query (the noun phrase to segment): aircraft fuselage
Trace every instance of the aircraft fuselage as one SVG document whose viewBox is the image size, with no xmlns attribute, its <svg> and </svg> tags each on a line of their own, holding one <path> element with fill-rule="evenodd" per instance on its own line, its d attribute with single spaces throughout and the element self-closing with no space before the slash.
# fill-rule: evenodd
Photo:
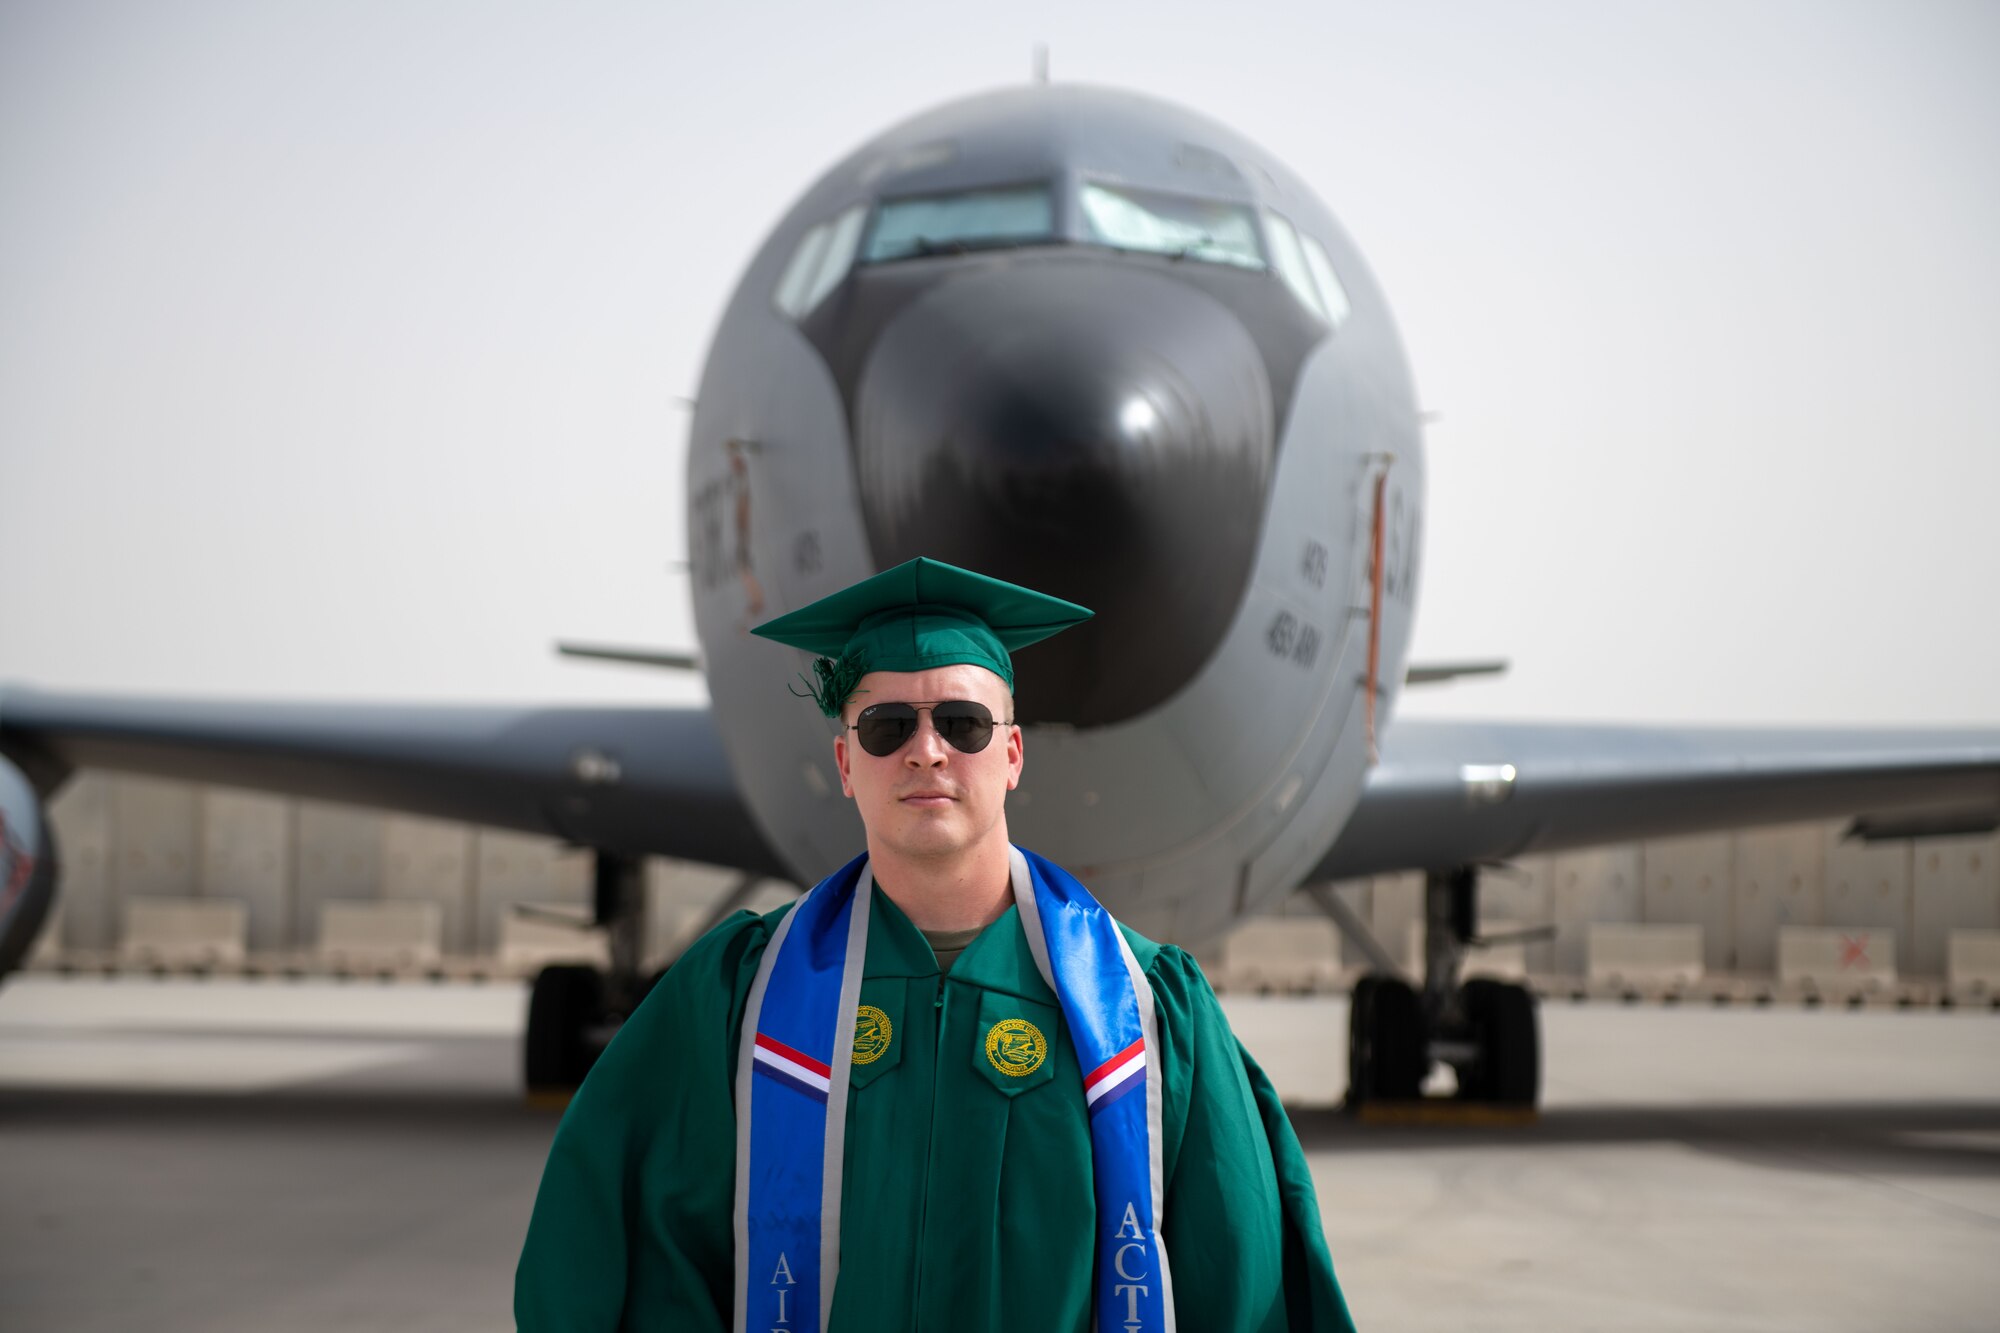
<svg viewBox="0 0 2000 1333">
<path fill-rule="evenodd" d="M 717 723 L 745 798 L 772 845 L 808 883 L 855 853 L 862 834 L 832 767 L 829 723 L 785 691 L 810 660 L 747 635 L 748 627 L 920 553 L 1048 591 L 1096 609 L 1090 625 L 1019 654 L 1017 708 L 1026 731 L 1027 771 L 1008 808 L 1012 837 L 1070 866 L 1135 927 L 1169 938 L 1200 939 L 1291 889 L 1328 848 L 1358 798 L 1369 761 L 1368 712 L 1383 726 L 1401 685 L 1416 590 L 1425 458 L 1412 383 L 1389 313 L 1359 254 L 1325 207 L 1283 165 L 1223 126 L 1163 102 L 1095 88 L 1032 86 L 965 99 L 911 119 L 860 148 L 810 187 L 753 258 L 715 334 L 691 425 L 688 495 L 696 616 Z"/>
</svg>

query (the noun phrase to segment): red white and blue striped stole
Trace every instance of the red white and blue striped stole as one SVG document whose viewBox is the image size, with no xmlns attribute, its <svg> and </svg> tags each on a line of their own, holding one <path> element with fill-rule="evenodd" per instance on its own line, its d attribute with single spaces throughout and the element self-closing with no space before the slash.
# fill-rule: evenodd
<svg viewBox="0 0 2000 1333">
<path fill-rule="evenodd" d="M 777 1327 L 798 1333 L 825 1333 L 838 1274 L 840 1187 L 853 1025 L 863 967 L 872 877 L 859 857 L 813 888 L 781 922 L 763 956 L 747 1004 L 737 1069 L 736 1329 L 741 1333 Z M 1151 990 L 1116 923 L 1079 882 L 1045 858 L 1011 848 L 1012 883 L 1022 926 L 1038 968 L 1057 996 L 1081 1066 L 1090 1124 L 1097 1217 L 1095 1327 L 1125 1333 L 1167 1333 L 1175 1327 L 1163 1227 L 1161 1086 L 1153 1060 L 1159 1038 Z"/>
</svg>

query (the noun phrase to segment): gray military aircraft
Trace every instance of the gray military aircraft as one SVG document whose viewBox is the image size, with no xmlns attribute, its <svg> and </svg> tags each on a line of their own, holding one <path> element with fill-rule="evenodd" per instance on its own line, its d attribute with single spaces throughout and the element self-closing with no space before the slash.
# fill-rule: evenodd
<svg viewBox="0 0 2000 1333">
<path fill-rule="evenodd" d="M 805 657 L 749 636 L 747 627 L 916 555 L 932 556 L 1093 606 L 1095 621 L 1023 654 L 1018 709 L 1032 762 L 1009 811 L 1016 838 L 1070 866 L 1136 928 L 1172 940 L 1208 938 L 1304 886 L 1387 871 L 1423 870 L 1427 881 L 1425 975 L 1411 980 L 1335 894 L 1315 895 L 1375 963 L 1351 1005 L 1351 1101 L 1413 1098 L 1437 1061 L 1455 1066 L 1461 1098 L 1532 1104 L 1541 1068 L 1535 1006 L 1526 988 L 1459 978 L 1478 931 L 1480 870 L 1526 853 L 1772 822 L 1854 815 L 1859 836 L 1891 837 L 2000 827 L 2000 733 L 1711 731 L 1391 721 L 1405 681 L 1452 674 L 1407 663 L 1422 544 L 1426 448 L 1411 378 L 1384 296 L 1336 219 L 1281 162 L 1216 122 L 1145 96 L 1040 84 L 976 96 L 916 116 L 862 146 L 810 187 L 756 253 L 717 329 L 692 416 L 688 482 L 693 594 L 709 707 L 535 709 L 177 703 L 8 690 L 0 702 L 0 972 L 22 958 L 54 894 L 57 873 L 42 805 L 73 769 L 89 766 L 245 786 L 532 831 L 596 850 L 596 919 L 611 930 L 613 968 L 549 968 L 534 984 L 525 1065 L 530 1084 L 574 1084 L 617 1017 L 640 996 L 638 870 L 645 856 L 677 856 L 811 883 L 860 848 L 860 825 L 840 795 L 823 719 L 785 696 Z M 582 649 L 674 666 L 677 655 Z"/>
</svg>

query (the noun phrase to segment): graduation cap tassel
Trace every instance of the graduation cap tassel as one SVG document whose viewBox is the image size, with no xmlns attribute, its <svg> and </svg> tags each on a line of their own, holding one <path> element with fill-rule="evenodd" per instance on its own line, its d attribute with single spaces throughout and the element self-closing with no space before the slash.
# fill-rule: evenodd
<svg viewBox="0 0 2000 1333">
<path fill-rule="evenodd" d="M 845 653 L 837 660 L 823 656 L 817 657 L 813 664 L 816 681 L 801 674 L 800 678 L 808 687 L 804 693 L 787 686 L 793 696 L 812 698 L 826 717 L 833 718 L 839 716 L 844 704 L 852 695 L 866 671 L 859 654 Z"/>
</svg>

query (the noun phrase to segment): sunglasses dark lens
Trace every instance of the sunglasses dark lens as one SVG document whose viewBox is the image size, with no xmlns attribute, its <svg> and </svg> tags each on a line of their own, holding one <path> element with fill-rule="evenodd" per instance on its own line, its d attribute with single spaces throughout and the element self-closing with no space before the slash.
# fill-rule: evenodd
<svg viewBox="0 0 2000 1333">
<path fill-rule="evenodd" d="M 919 709 L 910 704 L 888 703 L 863 708 L 854 726 L 862 750 L 876 757 L 887 757 L 901 748 L 917 730 Z M 947 701 L 929 707 L 934 727 L 946 742 L 963 753 L 979 753 L 991 742 L 995 719 L 986 707 L 974 701 Z"/>
<path fill-rule="evenodd" d="M 994 724 L 991 714 L 984 706 L 972 701 L 953 701 L 937 704 L 932 711 L 933 724 L 946 741 L 962 753 L 977 753 L 984 749 L 991 740 Z"/>
<path fill-rule="evenodd" d="M 855 726 L 858 741 L 865 752 L 877 757 L 887 757 L 902 747 L 916 731 L 918 715 L 914 708 L 906 704 L 881 704 L 862 709 Z"/>
</svg>

